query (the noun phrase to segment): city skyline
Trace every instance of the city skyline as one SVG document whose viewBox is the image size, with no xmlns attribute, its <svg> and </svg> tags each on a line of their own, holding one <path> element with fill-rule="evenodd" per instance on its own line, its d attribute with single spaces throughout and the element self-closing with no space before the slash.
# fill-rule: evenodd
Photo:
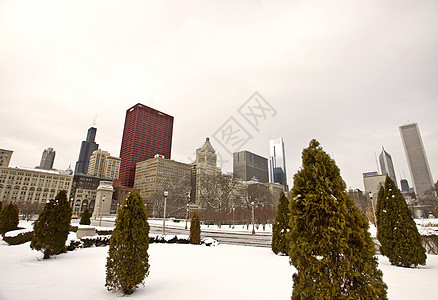
<svg viewBox="0 0 438 300">
<path fill-rule="evenodd" d="M 49 146 L 57 150 L 54 169 L 74 168 L 78 156 L 79 144 L 86 130 L 93 125 L 99 130 L 98 141 L 101 147 L 115 155 L 119 154 L 126 108 L 139 102 L 175 117 L 172 151 L 172 159 L 183 162 L 194 161 L 194 151 L 207 136 L 220 157 L 227 159 L 222 171 L 232 172 L 232 157 L 228 152 L 247 150 L 268 158 L 269 152 L 268 140 L 283 136 L 286 146 L 288 184 L 292 187 L 292 177 L 301 166 L 301 152 L 314 137 L 327 152 L 333 156 L 348 187 L 363 189 L 362 172 L 378 171 L 376 158 L 383 144 L 392 157 L 397 180 L 406 178 L 413 186 L 398 127 L 414 121 L 419 124 L 433 179 L 438 180 L 438 132 L 436 128 L 438 60 L 438 9 L 436 2 L 408 1 L 393 3 L 355 3 L 336 1 L 331 3 L 242 1 L 236 4 L 173 3 L 170 11 L 166 4 L 133 2 L 122 6 L 110 1 L 68 5 L 47 0 L 36 3 L 0 2 L 0 37 L 5 46 L 0 49 L 1 110 L 0 115 L 0 148 L 14 151 L 10 165 L 32 167 L 40 163 L 41 151 Z M 243 126 L 251 138 L 238 149 L 225 149 L 212 137 L 230 117 Z M 256 128 L 239 114 L 239 109 L 257 90 L 275 111 Z M 99 14 L 103 6 L 108 14 Z"/>
</svg>

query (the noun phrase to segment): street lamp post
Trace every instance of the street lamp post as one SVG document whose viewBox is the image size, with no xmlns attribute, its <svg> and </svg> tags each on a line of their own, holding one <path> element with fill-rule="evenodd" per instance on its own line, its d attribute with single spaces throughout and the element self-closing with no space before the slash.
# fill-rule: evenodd
<svg viewBox="0 0 438 300">
<path fill-rule="evenodd" d="M 100 216 L 99 227 L 101 227 L 102 218 L 103 212 L 103 204 L 105 200 L 105 195 L 103 195 L 102 198 L 102 200 L 100 204 Z"/>
<path fill-rule="evenodd" d="M 167 199 L 168 195 L 168 191 L 166 191 L 168 190 L 164 191 L 164 206 L 163 223 L 162 234 L 165 235 L 165 225 L 166 213 Z"/>
<path fill-rule="evenodd" d="M 236 228 L 235 227 L 235 219 L 234 215 L 235 211 L 235 207 L 233 205 L 232 210 L 232 229 Z"/>
<path fill-rule="evenodd" d="M 373 195 L 372 192 L 369 192 L 369 195 L 372 207 L 373 213 L 374 223 L 377 228 L 377 224 L 375 211 L 373 199 Z"/>
<path fill-rule="evenodd" d="M 254 213 L 254 202 L 251 202 L 252 212 L 252 226 L 253 224 L 252 229 L 252 234 L 255 234 L 255 228 Z"/>
<path fill-rule="evenodd" d="M 185 229 L 188 229 L 187 223 L 188 223 L 189 206 L 189 203 L 187 203 L 186 206 L 186 216 L 185 225 Z"/>
</svg>

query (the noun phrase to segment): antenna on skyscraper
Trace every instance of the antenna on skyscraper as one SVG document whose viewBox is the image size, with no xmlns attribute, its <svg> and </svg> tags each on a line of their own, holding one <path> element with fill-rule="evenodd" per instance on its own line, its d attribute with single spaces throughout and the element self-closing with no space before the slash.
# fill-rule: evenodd
<svg viewBox="0 0 438 300">
<path fill-rule="evenodd" d="M 93 122 L 92 126 L 95 127 L 97 123 L 97 114 L 95 114 L 93 118 Z"/>
<path fill-rule="evenodd" d="M 380 175 L 381 173 L 378 162 L 376 152 L 374 150 L 375 159 L 376 161 L 377 171 Z"/>
</svg>

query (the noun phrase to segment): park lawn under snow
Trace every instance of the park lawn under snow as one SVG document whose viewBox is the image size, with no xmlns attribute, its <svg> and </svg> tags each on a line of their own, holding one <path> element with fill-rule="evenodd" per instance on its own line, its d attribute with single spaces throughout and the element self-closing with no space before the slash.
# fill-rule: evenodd
<svg viewBox="0 0 438 300">
<path fill-rule="evenodd" d="M 181 244 L 151 244 L 149 249 L 150 261 L 150 274 L 146 279 L 145 286 L 140 286 L 129 298 L 140 299 L 268 299 L 290 299 L 292 288 L 292 275 L 296 270 L 290 265 L 287 257 L 274 255 L 269 248 L 221 245 L 215 247 Z M 124 296 L 119 292 L 108 292 L 105 288 L 105 263 L 108 247 L 86 248 L 56 256 L 48 260 L 42 260 L 42 253 L 29 249 L 29 243 L 16 246 L 9 246 L 0 240 L 0 299 L 114 299 Z M 438 256 L 429 255 L 426 266 L 415 269 L 392 267 L 386 258 L 379 256 L 380 267 L 384 274 L 384 280 L 389 287 L 388 293 L 390 299 L 436 299 L 438 288 L 436 281 L 438 277 Z"/>
</svg>

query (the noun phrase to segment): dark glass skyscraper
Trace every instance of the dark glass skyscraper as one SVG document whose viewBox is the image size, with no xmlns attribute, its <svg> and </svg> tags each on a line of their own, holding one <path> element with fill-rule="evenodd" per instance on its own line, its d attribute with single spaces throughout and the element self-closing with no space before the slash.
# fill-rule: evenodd
<svg viewBox="0 0 438 300">
<path fill-rule="evenodd" d="M 268 159 L 259 155 L 253 153 L 245 150 L 233 153 L 233 172 L 236 177 L 243 180 L 247 181 L 255 179 L 260 182 L 265 183 L 269 182 L 268 173 Z"/>
<path fill-rule="evenodd" d="M 279 183 L 283 185 L 286 191 L 288 191 L 286 168 L 285 154 L 284 143 L 283 138 L 277 138 L 279 139 L 270 140 L 270 146 L 269 169 L 269 182 L 273 182 Z"/>
<path fill-rule="evenodd" d="M 95 139 L 97 130 L 94 126 L 88 129 L 87 137 L 86 140 L 82 142 L 81 146 L 78 160 L 76 163 L 74 174 L 87 174 L 89 162 L 90 157 L 93 152 L 94 151 L 98 149 L 99 145 L 95 143 Z"/>
<path fill-rule="evenodd" d="M 127 110 L 126 113 L 125 122 L 120 153 L 121 163 L 119 177 L 122 186 L 127 187 L 133 187 L 134 185 L 136 163 L 142 161 L 152 158 L 157 154 L 162 155 L 169 160 L 171 156 L 171 151 L 173 128 L 173 117 L 144 105 L 139 103 Z"/>
</svg>

